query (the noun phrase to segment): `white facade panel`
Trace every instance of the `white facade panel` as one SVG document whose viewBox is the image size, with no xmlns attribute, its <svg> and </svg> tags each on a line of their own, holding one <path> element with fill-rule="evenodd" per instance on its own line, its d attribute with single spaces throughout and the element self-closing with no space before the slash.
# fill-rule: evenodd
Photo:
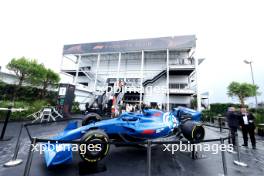
<svg viewBox="0 0 264 176">
<path fill-rule="evenodd" d="M 189 105 L 191 100 L 191 97 L 189 96 L 179 96 L 171 95 L 170 98 L 170 103 L 173 104 L 184 104 Z"/>
<path fill-rule="evenodd" d="M 151 102 L 157 102 L 159 104 L 165 104 L 166 102 L 166 77 L 164 76 L 155 82 L 155 83 L 147 85 L 145 88 L 144 97 L 144 99 L 143 99 L 146 104 L 150 105 Z M 153 91 L 150 91 L 151 90 Z"/>
<path fill-rule="evenodd" d="M 170 83 L 184 83 L 188 84 L 188 76 L 186 75 L 170 75 Z"/>
</svg>

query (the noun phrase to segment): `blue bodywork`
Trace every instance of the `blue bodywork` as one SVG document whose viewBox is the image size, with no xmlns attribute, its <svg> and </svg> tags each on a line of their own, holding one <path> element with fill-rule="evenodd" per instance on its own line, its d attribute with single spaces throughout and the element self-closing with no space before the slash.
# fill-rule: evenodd
<svg viewBox="0 0 264 176">
<path fill-rule="evenodd" d="M 153 139 L 170 136 L 175 128 L 178 128 L 181 123 L 181 119 L 179 117 L 184 114 L 191 115 L 193 121 L 200 121 L 201 113 L 184 107 L 179 107 L 174 109 L 170 112 L 165 113 L 159 110 L 152 109 L 144 110 L 144 113 L 134 113 L 128 112 L 122 113 L 119 117 L 100 121 L 83 126 L 79 127 L 77 126 L 77 122 L 72 122 L 68 124 L 64 131 L 59 134 L 52 139 L 59 140 L 77 140 L 81 138 L 84 134 L 90 130 L 94 129 L 98 129 L 103 130 L 111 139 L 111 136 L 129 136 L 135 140 L 142 141 L 149 139 Z M 47 167 L 69 162 L 72 160 L 72 153 L 70 144 L 57 144 L 52 148 L 46 144 L 47 148 L 44 152 Z"/>
</svg>

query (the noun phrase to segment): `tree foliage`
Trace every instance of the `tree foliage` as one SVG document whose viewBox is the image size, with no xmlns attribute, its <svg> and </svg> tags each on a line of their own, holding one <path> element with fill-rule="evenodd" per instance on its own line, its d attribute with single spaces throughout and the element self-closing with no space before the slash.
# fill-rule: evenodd
<svg viewBox="0 0 264 176">
<path fill-rule="evenodd" d="M 32 62 L 31 68 L 32 67 L 31 71 L 31 75 L 28 81 L 29 81 L 30 84 L 40 86 L 42 85 L 43 78 L 45 77 L 46 68 L 45 67 L 43 64 L 40 64 L 36 62 Z"/>
<path fill-rule="evenodd" d="M 190 105 L 192 109 L 197 109 L 197 97 L 193 97 L 195 98 L 191 99 Z"/>
<path fill-rule="evenodd" d="M 60 80 L 60 79 L 59 75 L 52 70 L 47 68 L 42 64 L 40 64 L 35 60 L 31 60 L 24 57 L 22 57 L 18 59 L 14 58 L 7 64 L 7 68 L 15 73 L 19 80 L 18 86 L 20 86 L 18 88 L 22 86 L 22 83 L 26 81 L 32 85 L 40 86 L 42 87 L 41 98 L 45 95 L 47 87 L 50 86 L 57 85 Z M 15 91 L 17 90 L 14 90 L 14 98 L 12 99 L 15 99 Z"/>
<path fill-rule="evenodd" d="M 44 79 L 42 81 L 43 91 L 43 95 L 45 95 L 46 90 L 48 86 L 52 86 L 52 87 L 58 84 L 60 80 L 60 79 L 59 75 L 52 70 L 50 69 L 45 69 L 44 74 Z"/>
<path fill-rule="evenodd" d="M 36 61 L 34 60 L 29 60 L 24 57 L 23 57 L 16 59 L 17 58 L 13 58 L 7 65 L 7 68 L 15 73 L 19 80 L 19 81 L 18 85 L 21 86 L 23 82 L 27 80 L 33 75 L 32 71 L 33 67 L 32 67 Z"/>
<path fill-rule="evenodd" d="M 239 100 L 241 104 L 241 106 L 245 107 L 245 99 L 251 97 L 256 96 L 258 94 L 257 89 L 258 91 L 258 86 L 256 85 L 247 83 L 231 82 L 227 89 L 228 89 L 227 94 L 231 97 L 237 97 Z"/>
</svg>

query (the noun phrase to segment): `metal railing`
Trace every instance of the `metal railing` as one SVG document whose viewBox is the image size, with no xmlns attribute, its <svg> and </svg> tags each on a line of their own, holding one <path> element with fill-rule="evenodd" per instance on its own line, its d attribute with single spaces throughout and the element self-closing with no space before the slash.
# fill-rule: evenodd
<svg viewBox="0 0 264 176">
<path fill-rule="evenodd" d="M 189 87 L 187 83 L 170 83 L 169 86 L 170 89 L 189 89 Z"/>
<path fill-rule="evenodd" d="M 40 125 L 44 123 L 26 123 L 21 125 L 21 127 L 18 138 L 14 153 L 14 155 L 11 161 L 16 161 L 16 159 L 19 149 L 19 143 L 20 145 L 19 138 L 20 138 L 23 127 L 26 129 L 28 135 L 31 142 L 31 143 L 26 163 L 24 171 L 23 176 L 27 176 L 29 175 L 32 162 L 33 158 L 33 146 L 34 146 L 38 143 L 52 143 L 61 144 L 65 143 L 70 144 L 99 144 L 120 145 L 128 145 L 126 144 L 132 145 L 143 144 L 147 146 L 147 157 L 146 174 L 147 176 L 151 176 L 151 166 L 152 162 L 151 157 L 152 145 L 155 144 L 159 145 L 166 144 L 194 144 L 199 143 L 216 142 L 220 142 L 220 144 L 224 144 L 224 140 L 230 139 L 230 136 L 217 138 L 213 139 L 209 139 L 197 141 L 178 140 L 176 141 L 153 141 L 149 140 L 141 142 L 118 142 L 111 140 L 108 142 L 85 142 L 81 141 L 65 140 L 58 140 L 46 139 L 34 137 L 32 136 L 28 127 L 31 126 Z M 223 175 L 228 175 L 227 166 L 225 153 L 222 149 L 221 154 L 222 165 L 223 171 Z M 46 122 L 45 124 L 52 123 L 56 123 L 68 121 L 78 120 L 82 120 L 82 118 L 69 118 L 67 119 L 62 119 L 55 122 L 49 121 L 51 122 Z M 240 159 L 239 147 L 237 147 L 237 155 L 238 155 L 237 160 L 234 161 L 234 163 L 242 167 L 241 163 L 243 164 Z M 191 152 L 192 152 L 192 159 L 195 159 L 195 149 L 193 148 Z M 238 140 L 237 142 L 237 146 L 238 146 Z M 15 166 L 15 163 L 14 165 L 11 166 Z"/>
<path fill-rule="evenodd" d="M 14 112 L 18 111 L 19 112 L 28 110 L 26 109 L 18 108 L 14 108 L 11 106 L 7 107 L 9 108 L 0 108 L 0 111 L 7 111 L 6 116 L 3 127 L 1 133 L 0 137 L 0 141 L 7 141 L 11 139 L 13 137 L 5 137 L 5 134 L 8 123 L 11 116 L 11 113 Z"/>
<path fill-rule="evenodd" d="M 177 140 L 179 141 L 153 141 L 149 140 L 141 142 L 119 142 L 111 140 L 108 142 L 85 142 L 81 141 L 65 140 L 57 140 L 47 139 L 32 137 L 32 136 L 28 128 L 28 126 L 38 125 L 42 123 L 36 123 L 34 124 L 30 123 L 26 123 L 28 124 L 24 124 L 24 126 L 30 139 L 31 143 L 27 160 L 24 171 L 24 176 L 28 176 L 30 172 L 30 168 L 32 163 L 33 153 L 32 148 L 38 143 L 44 143 L 69 144 L 80 144 L 78 145 L 85 144 L 99 144 L 120 145 L 139 145 L 137 144 L 143 145 L 147 145 L 147 159 L 146 174 L 147 176 L 151 176 L 151 148 L 153 144 L 159 145 L 168 144 L 192 144 L 210 142 L 219 142 L 223 145 L 225 140 L 230 138 L 229 136 L 227 137 L 221 138 L 223 137 L 213 139 L 209 139 L 197 141 Z M 222 161 L 223 165 L 223 169 L 224 175 L 227 175 L 227 169 L 225 153 L 224 151 L 221 151 Z M 75 120 L 79 120 L 83 118 L 73 118 L 71 119 L 64 119 L 57 121 L 56 122 L 56 123 L 66 121 Z M 192 150 L 192 158 L 195 159 L 195 150 Z M 55 123 L 53 122 L 46 122 L 49 123 Z"/>
</svg>

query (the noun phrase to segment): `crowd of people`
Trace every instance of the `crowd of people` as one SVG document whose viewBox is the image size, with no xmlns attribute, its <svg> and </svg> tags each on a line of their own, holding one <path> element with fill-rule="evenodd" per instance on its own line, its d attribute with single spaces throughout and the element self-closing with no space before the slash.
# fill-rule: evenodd
<svg viewBox="0 0 264 176">
<path fill-rule="evenodd" d="M 232 141 L 229 141 L 235 146 L 237 146 L 236 139 L 237 130 L 240 128 L 242 132 L 244 144 L 241 146 L 248 147 L 248 135 L 249 135 L 253 149 L 256 149 L 256 145 L 255 132 L 255 124 L 254 122 L 255 118 L 253 114 L 247 111 L 247 109 L 243 107 L 238 110 L 237 111 L 235 107 L 229 107 L 228 111 L 226 115 L 228 124 L 230 131 Z"/>
</svg>

